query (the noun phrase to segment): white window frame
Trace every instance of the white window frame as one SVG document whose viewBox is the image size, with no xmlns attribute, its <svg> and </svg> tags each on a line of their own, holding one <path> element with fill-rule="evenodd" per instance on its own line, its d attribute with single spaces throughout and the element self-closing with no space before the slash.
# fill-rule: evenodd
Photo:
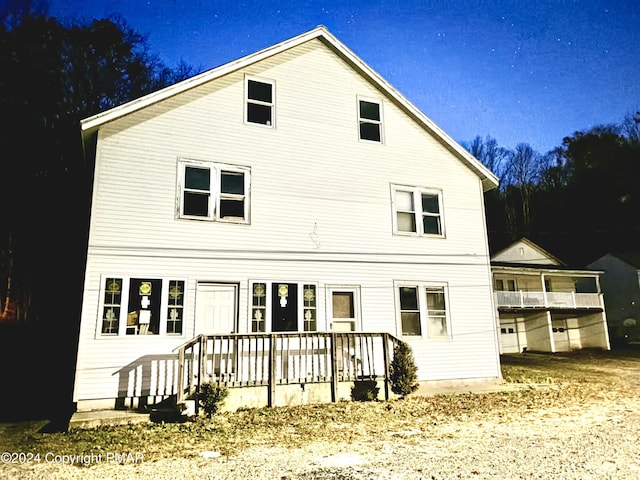
<svg viewBox="0 0 640 480">
<path fill-rule="evenodd" d="M 393 233 L 396 235 L 416 236 L 436 238 L 444 238 L 446 230 L 445 225 L 443 201 L 443 194 L 442 189 L 422 187 L 391 184 L 391 193 Z M 399 230 L 398 221 L 398 209 L 397 192 L 405 192 L 412 195 L 413 205 L 413 211 L 415 226 L 415 231 L 409 231 Z M 422 207 L 422 194 L 437 196 L 439 213 L 435 215 L 428 212 L 423 212 Z M 440 233 L 436 234 L 432 233 L 427 233 L 424 231 L 423 216 L 434 216 L 439 218 L 440 229 Z M 409 214 L 409 211 L 404 212 Z"/>
<path fill-rule="evenodd" d="M 363 142 L 379 144 L 384 144 L 385 135 L 384 134 L 384 127 L 383 104 L 381 100 L 368 97 L 357 96 L 356 109 L 357 107 L 357 125 L 358 139 Z M 380 117 L 379 120 L 370 119 L 365 117 L 361 117 L 360 105 L 361 101 L 378 105 Z M 365 123 L 378 125 L 379 128 L 380 140 L 374 140 L 362 138 L 360 127 L 361 123 Z"/>
<path fill-rule="evenodd" d="M 249 167 L 228 164 L 216 162 L 211 162 L 182 158 L 178 158 L 177 214 L 177 218 L 181 219 L 222 222 L 227 223 L 239 223 L 246 224 L 250 223 L 250 197 L 251 171 Z M 184 214 L 185 182 L 186 167 L 191 167 L 204 169 L 208 169 L 210 173 L 210 182 L 208 212 L 207 216 L 190 215 Z M 243 175 L 244 183 L 244 194 L 230 194 L 221 192 L 221 178 L 223 172 L 239 173 Z M 226 217 L 220 218 L 220 201 L 226 199 L 243 201 L 243 217 Z"/>
<path fill-rule="evenodd" d="M 326 309 L 328 320 L 328 330 L 336 331 L 334 327 L 334 323 L 351 323 L 353 328 L 351 331 L 361 331 L 361 312 L 360 289 L 360 285 L 326 285 Z M 354 317 L 350 319 L 340 318 L 335 318 L 333 312 L 333 293 L 351 293 L 353 300 Z"/>
<path fill-rule="evenodd" d="M 273 80 L 250 76 L 245 76 L 244 83 L 244 124 L 251 125 L 271 129 L 275 128 L 276 122 L 276 82 Z M 248 121 L 248 108 L 249 104 L 253 104 L 257 105 L 266 106 L 271 109 L 271 122 L 266 124 Z M 267 102 L 255 99 L 250 99 L 249 96 L 249 81 L 271 85 L 271 102 Z"/>
<path fill-rule="evenodd" d="M 411 338 L 426 338 L 432 340 L 452 340 L 451 314 L 451 310 L 449 298 L 449 288 L 447 283 L 404 281 L 394 281 L 394 291 L 396 306 L 397 332 L 399 336 Z M 420 333 L 416 335 L 404 334 L 401 315 L 400 292 L 401 287 L 417 288 L 418 296 L 418 305 Z M 429 332 L 429 314 L 427 298 L 427 289 L 436 289 L 443 289 L 445 308 L 446 334 L 440 335 L 434 335 Z"/>
<path fill-rule="evenodd" d="M 494 280 L 495 286 L 495 290 L 498 291 L 514 291 L 512 292 L 518 291 L 517 281 L 515 277 L 499 277 Z M 507 283 L 512 281 L 513 286 L 513 290 L 509 290 Z M 499 288 L 499 283 L 502 283 L 502 288 Z M 505 286 L 507 287 L 505 290 Z"/>
<path fill-rule="evenodd" d="M 186 337 L 187 319 L 186 312 L 187 314 L 188 283 L 187 279 L 183 277 L 162 277 L 154 275 L 132 275 L 104 274 L 100 276 L 98 309 L 95 336 L 98 339 L 121 338 L 156 338 L 160 337 L 182 338 Z M 160 317 L 158 329 L 158 334 L 141 335 L 139 334 L 127 334 L 127 319 L 130 288 L 132 279 L 140 279 L 161 280 L 160 307 Z M 122 283 L 120 310 L 120 314 L 118 320 L 118 332 L 113 334 L 102 333 L 103 318 L 105 303 L 105 281 L 110 278 L 115 279 L 120 279 Z M 167 322 L 169 310 L 168 298 L 169 290 L 169 285 L 171 281 L 180 281 L 184 283 L 183 302 L 182 333 L 167 333 Z"/>
<path fill-rule="evenodd" d="M 315 286 L 316 298 L 315 306 L 316 318 L 316 331 L 319 331 L 320 323 L 319 315 L 320 311 L 318 298 L 320 290 L 318 282 L 313 281 L 285 280 L 280 279 L 276 280 L 253 279 L 249 280 L 248 299 L 248 322 L 247 327 L 248 333 L 263 333 L 261 332 L 252 332 L 253 307 L 254 309 L 253 301 L 254 289 L 256 284 L 265 284 L 265 316 L 264 320 L 265 324 L 265 333 L 272 333 L 272 303 L 272 294 L 274 285 L 276 289 L 279 284 L 296 284 L 297 288 L 298 303 L 297 308 L 297 328 L 294 332 L 305 332 L 304 327 L 304 286 L 311 285 Z"/>
</svg>

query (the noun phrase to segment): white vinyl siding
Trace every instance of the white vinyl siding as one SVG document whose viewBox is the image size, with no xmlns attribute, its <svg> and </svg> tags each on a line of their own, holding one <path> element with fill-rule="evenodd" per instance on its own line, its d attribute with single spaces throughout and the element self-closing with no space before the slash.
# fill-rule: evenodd
<svg viewBox="0 0 640 480">
<path fill-rule="evenodd" d="M 135 383 L 137 371 L 153 371 L 150 389 L 162 395 L 176 394 L 169 383 L 175 372 L 175 348 L 195 335 L 195 288 L 186 288 L 182 339 L 175 335 L 101 336 L 104 278 L 137 278 L 184 279 L 188 287 L 201 281 L 228 282 L 238 285 L 238 332 L 252 332 L 253 309 L 252 289 L 255 283 L 271 284 L 287 278 L 300 286 L 316 285 L 316 330 L 330 332 L 329 287 L 359 285 L 358 330 L 401 335 L 394 278 L 416 285 L 427 277 L 435 285 L 446 284 L 450 342 L 433 342 L 422 323 L 422 335 L 404 337 L 414 350 L 420 381 L 500 376 L 480 178 L 396 103 L 384 97 L 384 149 L 377 142 L 360 141 L 353 98 L 380 98 L 380 90 L 319 39 L 314 40 L 100 126 L 98 134 L 94 188 L 74 400 L 111 399 L 121 386 Z M 195 221 L 179 218 L 180 174 L 175 159 L 195 159 L 197 164 L 240 166 L 250 173 L 245 222 Z M 426 235 L 417 241 L 409 235 L 396 235 L 388 185 L 431 185 L 442 189 L 446 202 L 446 238 Z M 245 121 L 245 78 L 269 79 L 277 83 L 277 106 L 274 93 L 274 128 L 250 128 Z M 214 179 L 211 183 L 211 219 L 215 220 L 218 192 Z M 304 319 L 303 292 L 299 292 L 299 306 Z M 164 323 L 170 318 L 168 310 L 160 313 Z M 270 297 L 262 308 L 268 312 Z"/>
</svg>

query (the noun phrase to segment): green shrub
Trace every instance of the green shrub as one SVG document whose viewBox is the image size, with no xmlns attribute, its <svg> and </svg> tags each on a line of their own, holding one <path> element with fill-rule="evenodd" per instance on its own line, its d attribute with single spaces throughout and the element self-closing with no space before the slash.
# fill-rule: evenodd
<svg viewBox="0 0 640 480">
<path fill-rule="evenodd" d="M 361 380 L 355 382 L 351 390 L 351 397 L 353 401 L 372 401 L 377 400 L 378 397 L 379 389 L 375 380 Z"/>
<path fill-rule="evenodd" d="M 390 378 L 391 388 L 394 393 L 404 397 L 415 391 L 418 387 L 417 378 L 417 367 L 415 363 L 413 353 L 411 348 L 407 343 L 400 341 L 394 348 L 393 358 L 390 365 Z"/>
<path fill-rule="evenodd" d="M 228 395 L 228 389 L 224 386 L 209 382 L 201 385 L 198 396 L 198 400 L 200 405 L 208 416 L 211 417 L 219 411 L 224 401 Z"/>
</svg>

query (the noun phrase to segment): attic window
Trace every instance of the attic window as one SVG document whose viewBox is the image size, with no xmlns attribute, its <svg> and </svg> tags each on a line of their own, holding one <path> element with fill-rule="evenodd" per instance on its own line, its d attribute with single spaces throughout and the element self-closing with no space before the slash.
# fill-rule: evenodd
<svg viewBox="0 0 640 480">
<path fill-rule="evenodd" d="M 275 105 L 274 94 L 274 82 L 260 81 L 253 79 L 247 79 L 246 84 L 246 107 L 245 118 L 247 123 L 257 124 L 272 127 L 274 124 L 274 109 Z"/>
<path fill-rule="evenodd" d="M 382 143 L 382 127 L 381 104 L 375 101 L 365 100 L 359 99 L 359 139 Z"/>
</svg>

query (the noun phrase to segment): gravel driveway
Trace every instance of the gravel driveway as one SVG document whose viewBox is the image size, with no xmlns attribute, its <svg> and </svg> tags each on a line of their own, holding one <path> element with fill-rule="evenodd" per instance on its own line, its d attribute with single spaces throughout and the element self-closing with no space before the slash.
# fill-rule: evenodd
<svg viewBox="0 0 640 480">
<path fill-rule="evenodd" d="M 374 438 L 359 435 L 357 441 L 334 443 L 313 443 L 298 449 L 251 447 L 229 458 L 210 451 L 192 459 L 162 460 L 120 465 L 105 463 L 84 467 L 43 464 L 27 466 L 4 466 L 3 478 L 38 479 L 68 478 L 87 479 L 213 479 L 217 480 L 260 479 L 287 480 L 309 479 L 328 480 L 369 479 L 640 479 L 640 401 L 636 398 L 591 399 L 585 405 L 503 414 L 496 412 L 438 424 L 418 422 L 420 429 L 408 422 L 402 430 L 385 430 Z M 340 427 L 327 424 L 327 429 Z"/>
<path fill-rule="evenodd" d="M 470 397 L 447 396 L 432 400 L 418 397 L 413 402 L 366 404 L 346 402 L 342 417 L 330 413 L 332 421 L 311 422 L 304 416 L 296 416 L 301 410 L 284 410 L 291 419 L 270 428 L 258 427 L 260 422 L 241 415 L 234 416 L 239 423 L 229 432 L 237 438 L 244 429 L 244 439 L 236 450 L 219 450 L 236 453 L 220 454 L 211 443 L 205 444 L 188 437 L 188 444 L 176 444 L 181 458 L 171 459 L 160 456 L 121 463 L 102 461 L 83 467 L 50 462 L 31 464 L 0 464 L 0 477 L 21 479 L 204 479 L 219 480 L 266 479 L 270 480 L 429 479 L 640 479 L 640 359 L 637 355 L 626 361 L 613 360 L 607 355 L 587 356 L 578 361 L 574 358 L 558 358 L 556 363 L 565 365 L 571 374 L 553 385 L 510 393 L 464 394 Z M 294 424 L 298 419 L 311 427 L 307 434 Z M 370 414 L 366 417 L 357 416 L 356 412 Z M 302 445 L 295 448 L 284 445 Z"/>
</svg>

